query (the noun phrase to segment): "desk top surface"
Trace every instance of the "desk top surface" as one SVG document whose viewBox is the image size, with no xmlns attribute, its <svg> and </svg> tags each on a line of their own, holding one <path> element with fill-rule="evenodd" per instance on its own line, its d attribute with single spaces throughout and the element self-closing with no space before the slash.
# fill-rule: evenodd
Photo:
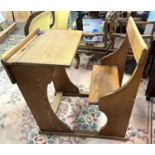
<svg viewBox="0 0 155 155">
<path fill-rule="evenodd" d="M 29 43 L 26 47 L 26 44 L 21 48 L 13 55 L 9 58 L 7 62 L 14 64 L 12 63 L 34 64 L 40 64 L 55 65 L 66 66 L 70 66 L 75 55 L 82 33 L 81 31 L 76 31 L 58 30 L 50 30 L 43 34 L 31 39 L 31 43 Z"/>
</svg>

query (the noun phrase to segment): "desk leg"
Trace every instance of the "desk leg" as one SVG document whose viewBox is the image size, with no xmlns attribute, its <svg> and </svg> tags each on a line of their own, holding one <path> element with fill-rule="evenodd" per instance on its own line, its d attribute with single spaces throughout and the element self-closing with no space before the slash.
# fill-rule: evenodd
<svg viewBox="0 0 155 155">
<path fill-rule="evenodd" d="M 70 80 L 66 72 L 65 68 L 55 68 L 55 72 L 54 76 L 53 81 L 55 88 L 56 91 L 63 92 L 63 95 L 70 96 L 79 96 L 79 91 L 78 87 L 75 86 Z"/>
<path fill-rule="evenodd" d="M 39 127 L 41 131 L 58 131 L 69 132 L 71 131 L 69 127 L 61 121 L 59 119 L 53 111 L 47 97 L 47 85 L 53 80 L 54 68 L 49 67 L 45 66 L 37 66 L 23 65 L 21 66 L 9 66 L 22 93 Z"/>
</svg>

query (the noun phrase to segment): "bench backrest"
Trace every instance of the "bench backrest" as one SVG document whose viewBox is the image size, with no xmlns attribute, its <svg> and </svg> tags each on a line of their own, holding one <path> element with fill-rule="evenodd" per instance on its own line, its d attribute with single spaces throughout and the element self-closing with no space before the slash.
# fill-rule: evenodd
<svg viewBox="0 0 155 155">
<path fill-rule="evenodd" d="M 134 56 L 135 59 L 137 63 L 137 65 L 140 65 L 144 63 L 145 58 L 147 54 L 147 47 L 137 28 L 137 25 L 136 27 L 134 20 L 133 22 L 133 18 L 130 17 L 127 25 L 127 33 L 128 39 L 130 43 Z"/>
</svg>

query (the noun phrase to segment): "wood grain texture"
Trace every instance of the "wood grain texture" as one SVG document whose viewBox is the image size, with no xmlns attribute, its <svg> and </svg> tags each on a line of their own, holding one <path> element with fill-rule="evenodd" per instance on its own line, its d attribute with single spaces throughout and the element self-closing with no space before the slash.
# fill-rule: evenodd
<svg viewBox="0 0 155 155">
<path fill-rule="evenodd" d="M 57 65 L 66 66 L 70 66 L 75 55 L 77 48 L 79 42 L 81 37 L 82 33 L 81 31 L 72 31 L 70 32 L 66 30 L 50 30 L 41 36 L 39 40 L 38 40 L 27 50 L 26 51 L 23 56 L 22 56 L 14 63 L 25 63 L 40 64 Z"/>
<path fill-rule="evenodd" d="M 56 135 L 61 136 L 66 136 L 79 137 L 86 138 L 86 137 L 93 138 L 97 138 L 106 139 L 113 140 L 122 141 L 126 141 L 130 138 L 126 137 L 128 136 L 124 137 L 110 136 L 102 135 L 97 132 L 83 131 L 74 131 L 66 133 L 64 132 L 54 132 L 50 131 L 52 132 L 48 131 L 40 131 L 40 134 Z"/>
<path fill-rule="evenodd" d="M 79 49 L 88 50 L 86 51 L 93 50 L 94 50 L 94 53 L 96 53 L 96 50 L 99 50 L 103 52 L 107 50 L 107 48 L 105 48 L 105 42 L 99 42 L 94 44 L 89 42 L 84 42 L 80 41 L 78 48 Z"/>
<path fill-rule="evenodd" d="M 141 65 L 140 64 L 144 62 L 142 62 L 143 60 L 143 56 L 141 56 L 141 52 L 143 49 L 147 49 L 147 47 L 137 28 L 136 27 L 135 22 L 134 24 L 133 18 L 130 17 L 127 25 L 127 33 L 129 40 L 130 43 L 132 48 L 135 59 L 137 63 L 137 64 Z"/>
<path fill-rule="evenodd" d="M 22 50 L 22 54 L 26 46 L 28 46 L 28 43 L 29 45 L 32 41 L 31 39 L 33 38 L 34 40 L 37 36 L 37 33 L 40 31 L 37 29 L 34 31 L 30 34 L 23 40 L 18 44 L 14 46 L 2 55 L 2 56 L 3 61 L 6 61 L 6 63 L 12 63 L 16 61 L 16 57 L 18 56 L 18 52 L 20 54 Z"/>
<path fill-rule="evenodd" d="M 63 95 L 72 94 L 75 96 L 77 96 L 75 95 L 79 96 L 79 90 L 77 86 L 75 86 L 69 78 L 66 72 L 65 68 L 61 67 L 55 67 L 55 71 L 53 79 L 54 86 L 56 91 L 59 92 L 63 92 Z"/>
<path fill-rule="evenodd" d="M 6 65 L 5 60 L 4 62 L 2 58 L 1 61 L 1 62 L 6 72 L 9 77 L 10 80 L 13 85 L 14 83 L 15 85 L 16 81 L 10 69 L 9 70 L 9 66 Z"/>
<path fill-rule="evenodd" d="M 101 134 L 103 135 L 116 136 L 121 136 L 119 137 L 125 136 L 129 121 L 133 107 L 137 92 L 141 77 L 144 68 L 144 64 L 136 69 L 133 75 L 129 81 L 122 87 L 119 89 L 106 96 L 101 97 L 99 101 L 99 109 L 106 114 L 107 118 L 108 118 L 108 122 L 105 128 L 100 131 Z"/>
<path fill-rule="evenodd" d="M 120 53 L 119 54 L 120 50 L 108 56 L 102 60 L 102 64 L 111 65 L 116 63 L 117 64 L 118 62 L 118 68 L 119 70 L 119 65 L 123 65 L 125 64 L 119 64 L 119 60 L 121 63 L 123 56 L 120 54 L 125 55 L 123 54 L 128 52 L 127 51 L 126 45 L 127 45 L 129 41 L 131 46 L 133 53 L 134 51 L 134 56 L 137 62 L 137 65 L 131 77 L 127 83 L 116 90 L 107 95 L 101 97 L 98 102 L 100 110 L 105 113 L 108 119 L 108 122 L 104 129 L 103 127 L 100 132 L 101 135 L 123 137 L 125 136 L 129 121 L 133 107 L 141 77 L 143 72 L 147 57 L 147 50 L 146 46 L 133 21 L 131 17 L 128 23 L 127 34 L 128 40 L 126 37 L 124 41 L 124 42 L 120 48 L 126 50 L 124 53 Z M 121 70 L 124 67 L 120 67 Z M 136 38 L 134 43 L 134 38 Z M 120 57 L 116 57 L 120 55 Z M 122 70 L 121 72 L 118 73 L 122 73 Z M 134 44 L 136 43 L 137 45 Z"/>
<path fill-rule="evenodd" d="M 71 59 L 75 54 L 75 50 L 79 39 L 81 35 L 80 31 L 76 37 L 76 46 L 75 44 L 68 46 L 66 45 L 68 41 L 65 42 L 65 46 L 62 46 L 58 44 L 51 45 L 47 45 L 46 39 L 52 39 L 44 36 L 42 41 L 40 42 L 41 38 L 37 40 L 37 44 L 28 49 L 18 60 L 21 60 L 23 57 L 23 61 L 16 63 L 7 63 L 7 61 L 3 61 L 9 70 L 8 71 L 13 75 L 14 79 L 17 83 L 27 103 L 30 108 L 35 119 L 41 131 L 48 133 L 52 133 L 73 136 L 71 135 L 77 136 L 100 137 L 104 138 L 105 137 L 115 138 L 118 137 L 122 138 L 125 137 L 126 132 L 136 96 L 142 73 L 143 72 L 147 57 L 147 48 L 132 19 L 130 17 L 128 25 L 127 34 L 120 48 L 112 54 L 102 59 L 101 66 L 94 66 L 91 85 L 89 99 L 95 100 L 99 106 L 99 110 L 105 113 L 107 117 L 108 121 L 106 126 L 101 129 L 100 132 L 96 133 L 73 131 L 65 124 L 59 120 L 52 108 L 47 98 L 47 85 L 52 81 L 53 81 L 56 92 L 61 92 L 65 95 L 76 96 L 80 96 L 78 88 L 71 82 L 65 70 L 64 64 L 70 65 Z M 127 55 L 129 42 L 131 45 L 131 47 L 134 53 L 135 58 L 137 62 L 137 66 L 128 82 L 120 87 L 124 71 L 125 62 Z M 59 54 L 53 55 L 56 57 L 52 58 L 53 63 L 47 61 L 51 60 L 46 56 L 44 52 L 53 52 L 55 49 Z M 58 108 L 62 94 L 59 94 L 56 98 L 55 107 Z M 71 46 L 73 56 L 68 55 L 67 51 Z M 66 51 L 66 55 L 60 54 L 62 52 Z M 59 65 L 60 66 L 55 66 L 56 61 Z M 133 42 L 133 38 L 136 38 L 135 42 Z M 59 58 L 63 55 L 64 59 Z M 39 65 L 36 63 L 39 59 Z M 24 66 L 24 60 L 27 63 Z M 50 64 L 48 67 L 45 63 Z M 57 59 L 54 63 L 54 58 Z M 74 39 L 72 38 L 71 43 Z M 34 65 L 33 62 L 37 64 Z M 64 44 L 64 42 L 60 43 Z M 40 53 L 44 53 L 43 55 Z"/>
<path fill-rule="evenodd" d="M 118 70 L 117 66 L 104 66 L 94 65 L 93 68 L 91 80 L 89 95 L 89 103 L 92 104 L 97 104 L 100 98 L 101 97 L 108 94 L 112 92 L 120 87 L 119 81 L 119 77 Z"/>
<path fill-rule="evenodd" d="M 47 96 L 47 85 L 52 81 L 54 72 L 54 68 L 49 67 L 45 66 L 28 66 L 20 65 L 22 66 L 16 65 L 13 65 L 9 66 L 12 72 L 23 95 L 38 125 L 41 130 L 50 131 L 58 131 L 69 132 L 70 128 L 65 124 L 57 118 L 50 105 Z"/>
<path fill-rule="evenodd" d="M 126 36 L 124 40 L 123 40 L 121 45 L 119 49 L 110 54 L 106 56 L 101 59 L 101 65 L 111 65 L 109 66 L 113 65 L 111 66 L 116 65 L 118 67 L 119 77 L 120 85 L 122 85 L 122 80 L 124 72 L 126 59 L 127 57 L 129 42 L 127 37 Z"/>
</svg>

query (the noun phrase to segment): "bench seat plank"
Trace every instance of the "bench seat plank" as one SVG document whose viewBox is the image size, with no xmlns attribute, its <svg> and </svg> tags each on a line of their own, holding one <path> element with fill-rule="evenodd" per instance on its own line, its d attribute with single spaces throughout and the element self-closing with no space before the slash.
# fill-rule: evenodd
<svg viewBox="0 0 155 155">
<path fill-rule="evenodd" d="M 91 80 L 89 95 L 89 103 L 92 104 L 96 104 L 98 102 L 99 98 L 108 94 L 112 92 L 120 87 L 119 79 L 118 68 L 117 66 L 106 66 L 94 65 L 93 68 Z"/>
</svg>

